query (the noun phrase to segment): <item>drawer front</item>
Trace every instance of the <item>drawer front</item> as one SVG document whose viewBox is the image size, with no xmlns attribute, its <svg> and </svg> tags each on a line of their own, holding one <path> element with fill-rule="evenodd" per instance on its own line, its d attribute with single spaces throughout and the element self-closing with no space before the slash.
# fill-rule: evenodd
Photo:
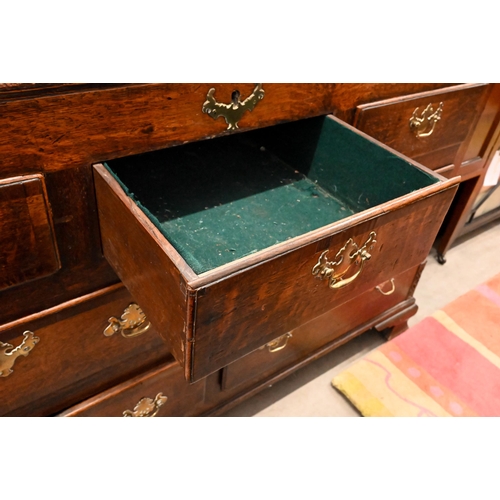
<svg viewBox="0 0 500 500">
<path fill-rule="evenodd" d="M 412 95 L 358 106 L 354 123 L 356 127 L 394 149 L 432 169 L 436 169 L 453 164 L 460 145 L 465 139 L 479 115 L 488 86 L 467 84 L 455 87 L 451 90 L 441 90 Z"/>
<path fill-rule="evenodd" d="M 387 281 L 382 283 L 342 305 L 331 310 L 309 322 L 279 337 L 274 341 L 263 346 L 243 358 L 232 363 L 224 369 L 222 381 L 223 389 L 230 392 L 242 390 L 312 355 L 315 351 L 364 324 L 369 324 L 373 326 L 374 319 L 408 298 L 412 291 L 418 268 L 413 268 Z"/>
<path fill-rule="evenodd" d="M 164 343 L 151 326 L 147 329 L 147 319 L 136 327 L 126 322 L 126 318 L 132 321 L 137 317 L 136 311 L 127 307 L 134 301 L 124 288 L 115 286 L 110 289 L 92 294 L 52 313 L 8 328 L 3 327 L 0 333 L 0 415 L 19 416 L 40 416 L 52 414 L 142 371 L 163 359 L 168 359 L 169 355 Z"/>
<path fill-rule="evenodd" d="M 42 175 L 32 175 L 0 180 L 0 290 L 6 289 L 16 285 L 44 277 L 54 273 L 60 268 L 59 256 L 54 236 L 52 219 L 47 199 L 44 181 Z"/>
<path fill-rule="evenodd" d="M 348 301 L 415 266 L 425 260 L 446 210 L 454 194 L 454 189 L 450 189 L 352 227 L 249 269 L 205 288 L 198 297 L 196 311 L 196 330 L 194 343 L 193 376 L 195 380 L 251 352 L 285 332 L 293 329 Z M 328 281 L 312 274 L 324 252 L 328 251 L 327 258 L 333 260 L 338 251 L 350 240 L 362 247 L 373 233 L 375 242 L 369 251 L 371 258 L 359 266 L 355 262 L 349 271 L 356 279 L 341 288 L 331 288 Z"/>
<path fill-rule="evenodd" d="M 156 368 L 125 383 L 121 384 L 63 412 L 58 416 L 71 417 L 162 417 L 173 416 L 182 417 L 193 416 L 199 413 L 204 401 L 205 387 L 205 380 L 191 385 L 185 381 L 182 369 L 179 364 L 172 362 L 160 368 Z"/>
</svg>

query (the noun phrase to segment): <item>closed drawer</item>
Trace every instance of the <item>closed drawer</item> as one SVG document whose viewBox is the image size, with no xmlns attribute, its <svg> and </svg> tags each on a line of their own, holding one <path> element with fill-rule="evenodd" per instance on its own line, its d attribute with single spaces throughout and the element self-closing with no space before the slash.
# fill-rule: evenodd
<svg viewBox="0 0 500 500">
<path fill-rule="evenodd" d="M 150 154 L 124 158 L 95 166 L 95 182 L 104 255 L 169 345 L 174 356 L 183 366 L 188 381 L 197 381 L 274 339 L 279 333 L 293 329 L 425 260 L 455 191 L 457 180 L 444 180 L 333 117 L 326 116 L 172 148 Z"/>
<path fill-rule="evenodd" d="M 411 95 L 358 106 L 354 123 L 356 127 L 394 149 L 432 169 L 438 169 L 453 164 L 459 148 L 478 118 L 488 86 L 484 84 L 466 84 L 450 88 Z"/>
<path fill-rule="evenodd" d="M 204 401 L 205 387 L 205 381 L 201 381 L 195 384 L 187 384 L 184 378 L 182 369 L 178 363 L 172 362 L 161 367 L 156 368 L 127 382 L 123 383 L 63 412 L 58 416 L 65 417 L 164 417 L 170 416 L 185 417 L 197 415 Z"/>
<path fill-rule="evenodd" d="M 148 320 L 136 321 L 137 327 L 126 323 L 122 318 L 133 320 L 138 314 L 128 306 L 134 301 L 122 286 L 114 286 L 41 314 L 30 320 L 16 322 L 13 326 L 6 325 L 0 329 L 0 415 L 19 416 L 42 416 L 52 414 L 140 372 L 169 357 L 165 344 L 152 327 L 147 330 Z M 120 325 L 126 327 L 120 330 Z"/>
<path fill-rule="evenodd" d="M 0 180 L 0 290 L 47 276 L 57 271 L 60 267 L 59 255 L 54 235 L 52 218 L 47 198 L 43 175 L 29 175 Z"/>
<path fill-rule="evenodd" d="M 349 336 L 350 332 L 365 324 L 367 328 L 374 326 L 381 314 L 402 303 L 410 296 L 419 267 L 411 269 L 367 291 L 359 296 L 307 323 L 291 331 L 284 334 L 241 359 L 234 362 L 224 369 L 222 380 L 222 388 L 227 391 L 242 390 L 278 372 L 296 364 L 312 355 L 318 350 L 342 336 Z M 365 330 L 360 329 L 359 333 Z"/>
</svg>

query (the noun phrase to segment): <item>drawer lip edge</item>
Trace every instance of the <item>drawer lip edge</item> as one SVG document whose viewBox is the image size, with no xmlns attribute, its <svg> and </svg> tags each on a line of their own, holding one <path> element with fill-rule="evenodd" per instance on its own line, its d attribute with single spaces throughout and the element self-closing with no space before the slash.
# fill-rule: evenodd
<svg viewBox="0 0 500 500">
<path fill-rule="evenodd" d="M 448 93 L 457 92 L 483 86 L 486 87 L 488 83 L 466 83 L 435 90 L 420 92 L 392 98 L 379 100 L 374 102 L 363 104 L 356 106 L 356 112 L 365 111 L 374 108 L 395 104 L 401 102 L 405 102 L 422 98 L 437 96 Z"/>
<path fill-rule="evenodd" d="M 421 200 L 448 190 L 458 185 L 460 177 L 455 177 L 448 179 L 443 177 L 443 181 L 390 201 L 381 206 L 376 207 L 364 211 L 310 232 L 272 246 L 255 253 L 202 274 L 187 282 L 187 286 L 193 290 L 203 288 L 233 275 L 270 260 L 297 250 L 305 246 L 363 223 L 417 202 Z"/>
</svg>

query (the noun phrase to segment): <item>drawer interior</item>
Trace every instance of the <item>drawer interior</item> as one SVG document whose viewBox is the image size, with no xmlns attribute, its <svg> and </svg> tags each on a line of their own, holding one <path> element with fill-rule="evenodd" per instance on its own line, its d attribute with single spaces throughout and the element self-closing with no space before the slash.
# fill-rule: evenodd
<svg viewBox="0 0 500 500">
<path fill-rule="evenodd" d="M 129 196 L 137 203 L 195 272 L 200 274 L 287 240 L 335 222 L 437 182 L 436 178 L 336 120 L 326 116 L 265 128 L 251 132 L 178 146 L 155 152 L 112 160 L 105 164 Z"/>
</svg>

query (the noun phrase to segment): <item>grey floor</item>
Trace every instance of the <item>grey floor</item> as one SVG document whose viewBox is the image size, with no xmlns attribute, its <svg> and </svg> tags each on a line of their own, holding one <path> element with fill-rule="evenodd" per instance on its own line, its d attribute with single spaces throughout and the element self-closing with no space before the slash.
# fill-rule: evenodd
<svg viewBox="0 0 500 500">
<path fill-rule="evenodd" d="M 345 416 L 356 417 L 360 415 L 353 406 L 331 386 L 331 380 L 338 373 L 366 353 L 384 342 L 377 332 L 368 332 L 272 386 L 227 412 L 225 416 L 236 417 L 334 416 Z M 438 264 L 433 253 L 429 256 L 427 264 L 415 293 L 419 311 L 409 322 L 411 326 L 472 288 L 500 272 L 500 223 L 498 221 L 458 240 L 446 255 L 447 261 L 445 265 Z"/>
</svg>

